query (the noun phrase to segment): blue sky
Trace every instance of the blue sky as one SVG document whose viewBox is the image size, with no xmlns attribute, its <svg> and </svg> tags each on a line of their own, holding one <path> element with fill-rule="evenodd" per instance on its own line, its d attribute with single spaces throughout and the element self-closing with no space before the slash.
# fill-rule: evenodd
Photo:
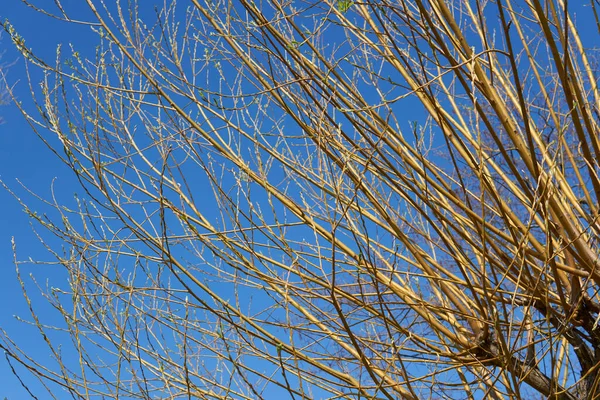
<svg viewBox="0 0 600 400">
<path fill-rule="evenodd" d="M 0 203 L 2 207 L 0 214 L 0 305 L 0 327 L 19 339 L 21 344 L 30 350 L 42 349 L 39 337 L 34 329 L 16 321 L 13 316 L 17 314 L 27 318 L 28 314 L 27 306 L 17 282 L 10 239 L 14 237 L 20 259 L 33 258 L 50 259 L 35 236 L 20 204 L 4 189 L 0 189 Z M 17 179 L 30 189 L 44 196 L 49 195 L 53 179 L 58 176 L 63 188 L 68 182 L 68 172 L 35 135 L 15 105 L 10 104 L 0 108 L 0 115 L 4 121 L 0 128 L 0 177 L 4 183 L 14 189 L 18 195 L 30 200 L 18 183 Z M 18 0 L 5 0 L 0 7 L 0 20 L 8 19 L 25 38 L 30 45 L 45 56 L 51 59 L 59 42 L 67 42 L 76 39 L 83 44 L 86 38 L 70 38 L 62 23 L 58 23 L 33 11 Z M 3 34 L 0 43 L 0 49 L 4 51 L 2 62 L 11 66 L 4 70 L 17 98 L 26 106 L 31 105 L 26 73 L 23 61 L 14 49 L 7 34 Z M 3 356 L 0 362 L 0 398 L 17 399 L 30 398 L 12 374 Z M 39 283 L 45 285 L 46 276 L 52 276 L 52 267 L 26 265 L 23 269 L 24 276 L 34 272 Z M 35 74 L 39 71 L 31 70 L 36 81 Z"/>
<path fill-rule="evenodd" d="M 0 178 L 18 196 L 40 214 L 45 210 L 42 203 L 23 189 L 19 182 L 42 198 L 48 199 L 52 197 L 52 184 L 56 187 L 64 199 L 79 190 L 71 173 L 39 139 L 20 113 L 16 105 L 10 104 L 0 108 L 0 114 L 4 121 L 0 128 Z M 18 345 L 27 350 L 33 357 L 43 360 L 48 356 L 48 351 L 35 328 L 16 320 L 13 315 L 18 315 L 27 320 L 31 319 L 27 305 L 20 288 L 15 271 L 11 243 L 13 236 L 17 247 L 18 259 L 53 260 L 51 256 L 39 242 L 21 205 L 8 191 L 0 188 L 0 203 L 3 207 L 0 217 L 0 257 L 2 268 L 0 272 L 0 300 L 4 306 L 0 308 L 0 328 L 6 330 L 10 336 L 18 339 Z M 50 61 L 55 59 L 57 45 L 62 44 L 64 49 L 70 43 L 80 51 L 93 50 L 97 42 L 96 36 L 86 27 L 71 25 L 45 16 L 26 6 L 19 0 L 5 0 L 0 7 L 0 20 L 8 19 L 30 48 L 43 59 Z M 0 49 L 4 49 L 3 62 L 10 65 L 5 72 L 17 99 L 28 110 L 35 110 L 30 93 L 27 73 L 24 61 L 16 52 L 7 34 L 3 34 Z M 66 285 L 67 281 L 61 269 L 55 266 L 26 264 L 21 266 L 21 276 L 30 283 L 29 273 L 33 274 L 39 285 L 45 287 Z M 0 399 L 21 399 L 30 397 L 10 370 L 3 357 L 0 361 Z M 33 287 L 34 308 L 45 317 L 52 311 L 40 296 L 35 296 L 37 289 Z M 84 14 L 87 6 L 80 1 L 68 1 L 63 4 L 71 12 Z M 31 81 L 37 83 L 43 78 L 35 67 L 29 70 Z M 31 378 L 25 381 L 32 389 L 39 387 Z M 33 392 L 46 398 L 43 391 Z"/>
</svg>

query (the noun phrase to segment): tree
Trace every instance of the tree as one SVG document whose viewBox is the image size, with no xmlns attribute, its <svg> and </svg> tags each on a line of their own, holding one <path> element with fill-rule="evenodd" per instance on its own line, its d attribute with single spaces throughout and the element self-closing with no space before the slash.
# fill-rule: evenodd
<svg viewBox="0 0 600 400">
<path fill-rule="evenodd" d="M 52 201 L 55 218 L 28 212 L 64 246 L 52 249 L 58 263 L 69 275 L 69 285 L 44 294 L 64 320 L 46 320 L 32 307 L 32 321 L 41 333 L 56 364 L 42 364 L 22 351 L 17 342 L 4 333 L 2 345 L 10 360 L 23 365 L 52 391 L 62 386 L 74 397 L 186 398 L 274 398 L 284 392 L 288 398 L 521 398 L 592 399 L 600 395 L 599 270 L 600 148 L 596 54 L 581 38 L 596 35 L 597 3 L 571 5 L 565 0 L 499 0 L 303 1 L 195 0 L 178 8 L 173 1 L 154 9 L 147 3 L 85 1 L 91 18 L 74 18 L 66 8 L 40 10 L 80 29 L 86 25 L 97 33 L 96 48 L 59 50 L 56 64 L 37 57 L 7 22 L 5 29 L 28 62 L 46 73 L 35 96 L 40 113 L 22 109 L 40 136 L 73 172 L 82 187 L 73 202 Z"/>
</svg>

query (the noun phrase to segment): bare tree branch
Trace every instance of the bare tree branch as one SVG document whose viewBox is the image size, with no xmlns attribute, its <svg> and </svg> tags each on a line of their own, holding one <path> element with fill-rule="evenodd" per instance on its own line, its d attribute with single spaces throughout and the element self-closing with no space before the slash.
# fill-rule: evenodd
<svg viewBox="0 0 600 400">
<path fill-rule="evenodd" d="M 62 322 L 40 315 L 31 299 L 32 282 L 20 281 L 32 314 L 29 322 L 38 330 L 56 365 L 47 365 L 28 355 L 13 336 L 2 332 L 0 345 L 13 363 L 21 363 L 52 392 L 66 388 L 73 397 L 192 398 L 329 398 L 544 398 L 591 399 L 598 395 L 600 284 L 599 232 L 600 148 L 596 51 L 587 48 L 582 37 L 590 34 L 598 4 L 570 6 L 566 0 L 500 0 L 304 1 L 194 0 L 185 5 L 168 2 L 153 11 L 143 2 L 86 2 L 92 21 L 74 17 L 69 5 L 58 2 L 56 10 L 32 3 L 32 8 L 77 29 L 92 28 L 99 39 L 92 49 L 58 48 L 56 61 L 40 59 L 8 22 L 4 28 L 31 68 L 44 71 L 44 80 L 30 84 L 37 110 L 20 109 L 38 135 L 73 172 L 81 187 L 72 201 L 58 192 L 44 203 L 45 216 L 23 203 L 32 220 L 44 228 L 39 235 L 69 277 L 69 286 L 41 291 Z M 15 258 L 19 272 L 25 263 Z"/>
</svg>

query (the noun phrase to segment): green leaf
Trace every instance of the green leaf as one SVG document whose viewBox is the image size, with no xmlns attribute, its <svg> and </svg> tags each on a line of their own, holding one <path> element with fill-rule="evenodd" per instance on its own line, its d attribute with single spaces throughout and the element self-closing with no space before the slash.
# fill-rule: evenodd
<svg viewBox="0 0 600 400">
<path fill-rule="evenodd" d="M 347 12 L 352 5 L 353 5 L 353 1 L 351 0 L 338 0 L 337 4 L 337 8 L 339 12 L 343 13 Z"/>
</svg>

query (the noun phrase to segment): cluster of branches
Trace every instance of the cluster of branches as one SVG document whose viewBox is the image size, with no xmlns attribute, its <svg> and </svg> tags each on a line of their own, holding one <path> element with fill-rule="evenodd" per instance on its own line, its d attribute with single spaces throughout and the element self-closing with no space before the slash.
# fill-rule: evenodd
<svg viewBox="0 0 600 400">
<path fill-rule="evenodd" d="M 47 217 L 30 211 L 31 218 L 55 236 L 62 247 L 49 247 L 69 277 L 69 286 L 44 294 L 63 320 L 41 318 L 33 303 L 31 320 L 45 340 L 53 361 L 47 364 L 25 352 L 6 332 L 0 338 L 10 361 L 24 365 L 49 391 L 66 389 L 74 398 L 277 398 L 534 398 L 534 393 L 556 399 L 596 398 L 600 392 L 599 269 L 600 136 L 598 74 L 593 52 L 584 46 L 581 35 L 599 37 L 594 22 L 577 22 L 567 0 L 388 0 L 372 1 L 194 0 L 179 8 L 173 0 L 156 9 L 142 1 L 114 2 L 85 0 L 86 16 L 76 18 L 56 0 L 57 10 L 37 9 L 78 29 L 93 29 L 99 39 L 94 48 L 59 50 L 56 61 L 40 60 L 8 22 L 4 27 L 30 66 L 44 70 L 44 81 L 30 85 L 39 113 L 21 110 L 37 133 L 72 171 L 81 187 L 75 200 L 53 199 Z M 592 0 L 584 17 L 593 19 L 598 9 Z M 21 280 L 26 298 L 31 301 L 28 285 Z"/>
</svg>

